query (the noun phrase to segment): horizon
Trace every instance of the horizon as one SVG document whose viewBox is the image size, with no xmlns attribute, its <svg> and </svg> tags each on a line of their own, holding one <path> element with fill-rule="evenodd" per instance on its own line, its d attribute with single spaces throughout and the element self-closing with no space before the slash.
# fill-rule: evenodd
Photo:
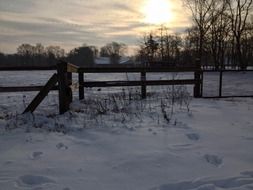
<svg viewBox="0 0 253 190">
<path fill-rule="evenodd" d="M 96 0 L 89 2 L 78 0 L 69 1 L 65 0 L 61 1 L 57 0 L 46 0 L 42 2 L 27 0 L 22 1 L 14 0 L 6 1 L 0 0 L 0 21 L 1 25 L 0 36 L 1 41 L 0 52 L 8 54 L 15 53 L 18 46 L 24 43 L 34 44 L 39 43 L 45 46 L 54 45 L 60 46 L 68 52 L 72 49 L 83 45 L 84 44 L 100 47 L 110 42 L 114 41 L 126 44 L 132 52 L 138 47 L 141 37 L 145 34 L 163 25 L 169 28 L 169 32 L 174 33 L 183 33 L 187 27 L 191 24 L 191 16 L 188 11 L 183 5 L 183 1 L 171 0 L 161 0 L 157 1 L 151 0 L 145 0 L 121 2 L 115 0 L 108 2 L 104 0 Z"/>
</svg>

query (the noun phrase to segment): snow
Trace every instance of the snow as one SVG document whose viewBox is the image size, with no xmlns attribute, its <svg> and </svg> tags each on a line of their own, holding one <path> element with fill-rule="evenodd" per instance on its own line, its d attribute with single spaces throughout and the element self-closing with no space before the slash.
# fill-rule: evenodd
<svg viewBox="0 0 253 190">
<path fill-rule="evenodd" d="M 104 64 L 110 64 L 110 58 L 108 57 L 99 57 L 95 58 L 95 64 L 101 65 Z M 131 58 L 125 57 L 120 57 L 119 64 L 123 64 L 134 63 L 129 59 Z"/>
<path fill-rule="evenodd" d="M 167 87 L 156 87 L 149 88 L 149 95 L 147 100 L 141 100 L 137 99 L 133 101 L 123 100 L 123 96 L 133 92 L 132 96 L 136 96 L 135 92 L 138 88 L 127 88 L 123 92 L 121 88 L 103 89 L 85 89 L 85 100 L 81 101 L 77 100 L 76 88 L 74 86 L 74 101 L 71 106 L 71 111 L 61 115 L 57 115 L 57 92 L 52 92 L 34 114 L 21 114 L 24 108 L 36 93 L 0 93 L 0 189 L 63 190 L 101 189 L 110 190 L 205 190 L 223 190 L 227 189 L 240 190 L 248 190 L 253 189 L 253 121 L 252 116 L 253 98 L 207 99 L 189 99 L 189 111 L 186 104 L 177 103 L 173 107 L 173 115 L 169 115 L 172 107 L 170 99 L 166 98 L 169 93 Z M 24 84 L 44 83 L 50 72 L 34 74 L 19 72 L 16 79 L 6 72 L 0 75 L 2 84 L 8 81 L 13 85 Z M 95 79 L 102 80 L 108 76 L 95 75 L 86 75 L 87 80 Z M 169 122 L 165 119 L 161 110 L 162 104 L 171 121 Z M 93 105 L 107 106 L 106 112 L 98 114 L 102 110 Z M 173 76 L 159 75 L 152 75 L 151 78 L 170 78 Z M 110 76 L 112 79 L 126 77 L 126 73 L 119 75 Z M 117 109 L 110 98 L 117 97 Z M 140 75 L 132 75 L 128 78 L 133 79 Z M 246 80 L 250 81 L 251 76 L 247 75 Z M 187 90 L 192 90 L 192 86 L 187 86 Z M 110 102 L 102 104 L 105 100 Z M 211 79 L 208 84 L 212 85 Z M 246 90 L 250 88 L 249 84 Z"/>
</svg>

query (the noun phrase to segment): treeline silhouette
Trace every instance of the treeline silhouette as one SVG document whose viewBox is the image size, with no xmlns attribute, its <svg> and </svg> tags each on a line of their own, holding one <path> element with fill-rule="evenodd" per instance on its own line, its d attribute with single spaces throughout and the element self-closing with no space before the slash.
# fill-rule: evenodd
<svg viewBox="0 0 253 190">
<path fill-rule="evenodd" d="M 59 46 L 52 46 L 44 47 L 40 42 L 35 45 L 27 44 L 22 44 L 17 47 L 17 52 L 13 54 L 8 54 L 0 53 L 0 67 L 6 67 L 29 66 L 35 66 L 46 67 L 55 66 L 60 59 L 67 61 L 80 66 L 90 66 L 94 65 L 95 61 L 95 57 L 98 57 L 100 55 L 104 57 L 108 57 L 111 63 L 115 64 L 119 63 L 119 59 L 125 54 L 127 47 L 125 44 L 116 42 L 111 42 L 100 48 L 100 50 L 94 46 L 89 46 L 85 44 L 80 47 L 74 48 L 67 54 L 64 49 Z"/>
</svg>

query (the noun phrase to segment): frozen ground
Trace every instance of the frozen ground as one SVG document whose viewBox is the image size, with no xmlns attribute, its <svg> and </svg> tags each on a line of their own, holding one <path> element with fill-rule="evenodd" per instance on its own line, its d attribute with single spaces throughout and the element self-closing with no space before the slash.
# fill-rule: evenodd
<svg viewBox="0 0 253 190">
<path fill-rule="evenodd" d="M 57 115 L 57 92 L 52 92 L 34 114 L 19 115 L 35 93 L 26 93 L 24 97 L 23 93 L 0 94 L 0 189 L 63 190 L 80 190 L 84 189 L 95 190 L 134 190 L 222 190 L 226 189 L 239 190 L 249 190 L 253 189 L 253 104 L 253 98 L 216 100 L 193 99 L 190 104 L 189 111 L 186 106 L 177 105 L 173 108 L 174 113 L 169 122 L 164 118 L 161 109 L 161 102 L 167 105 L 167 111 L 171 111 L 171 105 L 166 103 L 169 99 L 164 98 L 165 88 L 159 88 L 157 93 L 150 96 L 147 101 L 136 100 L 125 107 L 132 111 L 122 110 L 118 111 L 112 110 L 102 114 L 88 113 L 93 110 L 93 103 L 86 101 L 109 92 L 104 91 L 86 90 L 86 100 L 80 102 L 76 100 L 71 106 L 71 111 L 61 116 Z M 43 83 L 44 75 L 34 74 L 34 77 L 26 78 L 26 82 L 35 84 L 36 77 L 42 79 L 38 81 Z M 23 72 L 16 81 L 22 81 Z M 0 75 L 3 81 L 8 79 Z"/>
</svg>

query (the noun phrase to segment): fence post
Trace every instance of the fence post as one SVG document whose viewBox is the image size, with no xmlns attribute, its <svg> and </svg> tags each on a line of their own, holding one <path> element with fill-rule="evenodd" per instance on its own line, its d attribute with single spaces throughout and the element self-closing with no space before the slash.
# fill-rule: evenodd
<svg viewBox="0 0 253 190">
<path fill-rule="evenodd" d="M 200 96 L 203 97 L 203 92 L 204 78 L 204 73 L 202 69 L 201 71 L 201 92 Z"/>
<path fill-rule="evenodd" d="M 68 88 L 69 99 L 70 103 L 73 101 L 73 97 L 72 90 L 70 86 L 72 85 L 72 73 L 71 72 L 67 72 L 67 76 L 68 86 L 67 90 Z"/>
<path fill-rule="evenodd" d="M 80 100 L 84 99 L 84 89 L 83 85 L 84 81 L 84 73 L 78 73 L 79 87 L 79 100 Z"/>
<path fill-rule="evenodd" d="M 197 81 L 194 86 L 194 97 L 197 98 L 202 97 L 201 94 L 201 66 L 200 59 L 196 59 L 196 69 L 194 73 L 194 79 Z"/>
<path fill-rule="evenodd" d="M 72 85 L 72 73 L 71 72 L 67 72 L 68 85 L 70 85 L 68 86 Z"/>
<path fill-rule="evenodd" d="M 223 76 L 223 72 L 224 71 L 220 70 L 219 81 L 219 97 L 222 97 L 222 88 Z"/>
<path fill-rule="evenodd" d="M 141 72 L 141 79 L 142 83 L 141 90 L 141 95 L 142 99 L 145 99 L 146 97 L 146 72 L 142 71 L 144 72 Z"/>
<path fill-rule="evenodd" d="M 72 101 L 72 91 L 70 87 L 69 86 L 70 81 L 68 80 L 70 77 L 70 76 L 67 72 L 67 62 L 61 61 L 57 64 L 58 86 L 59 88 L 59 113 L 62 114 L 69 110 L 69 106 Z"/>
</svg>

